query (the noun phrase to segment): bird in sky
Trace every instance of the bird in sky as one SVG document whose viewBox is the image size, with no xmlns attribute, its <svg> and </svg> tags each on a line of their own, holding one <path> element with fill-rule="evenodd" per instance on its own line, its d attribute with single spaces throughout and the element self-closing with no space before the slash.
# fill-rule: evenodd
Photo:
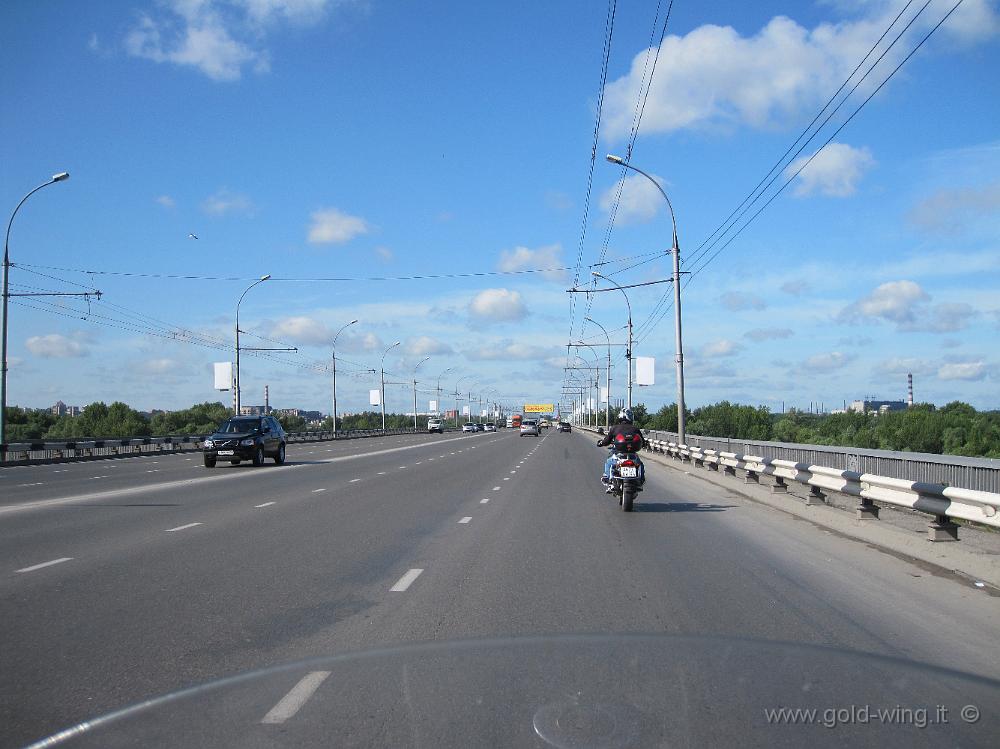
<svg viewBox="0 0 1000 749">
<path fill-rule="evenodd" d="M 192 233 L 189 233 L 188 236 L 189 238 L 197 240 L 198 238 L 199 237 Z"/>
</svg>

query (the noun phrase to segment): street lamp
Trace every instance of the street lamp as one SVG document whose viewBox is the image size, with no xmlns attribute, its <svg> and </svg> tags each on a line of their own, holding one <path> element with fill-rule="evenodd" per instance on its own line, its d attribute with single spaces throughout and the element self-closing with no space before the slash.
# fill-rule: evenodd
<svg viewBox="0 0 1000 749">
<path fill-rule="evenodd" d="M 13 211 L 6 232 L 3 263 L 2 300 L 3 319 L 2 324 L 2 353 L 0 353 L 0 402 L 0 461 L 5 460 L 6 450 L 6 421 L 5 414 L 7 402 L 7 371 L 8 367 L 7 352 L 8 328 L 9 272 L 10 265 L 9 256 L 9 237 L 13 221 L 19 209 L 30 196 L 39 190 L 50 185 L 66 180 L 70 176 L 68 172 L 62 172 L 52 176 L 50 180 L 34 188 L 23 197 Z"/>
<path fill-rule="evenodd" d="M 380 364 L 381 380 L 381 397 L 380 397 L 382 421 L 382 431 L 385 432 L 386 428 L 385 395 L 384 364 L 385 357 L 390 350 L 395 347 L 400 345 L 401 341 L 397 341 L 388 347 L 383 353 Z"/>
<path fill-rule="evenodd" d="M 475 376 L 470 374 L 460 377 L 456 382 L 454 395 L 455 397 L 455 413 L 456 411 L 455 424 L 456 428 L 460 427 L 459 426 L 459 419 L 458 406 L 459 398 L 460 394 L 458 388 L 459 385 L 463 380 Z M 471 414 L 471 403 L 470 405 L 470 416 Z"/>
<path fill-rule="evenodd" d="M 335 348 L 338 337 L 346 328 L 359 322 L 355 319 L 341 327 L 333 339 L 332 346 L 332 411 L 334 439 L 337 435 L 337 407 L 336 384 L 336 361 Z"/>
<path fill-rule="evenodd" d="M 417 423 L 417 399 L 416 388 L 417 382 L 415 378 L 416 372 L 420 365 L 432 358 L 428 356 L 417 363 L 413 370 L 413 395 L 414 417 L 414 431 L 416 432 L 418 428 Z"/>
<path fill-rule="evenodd" d="M 595 421 L 599 427 L 599 419 L 597 418 L 599 413 L 600 393 L 599 376 L 600 372 L 599 367 L 595 367 L 597 398 L 595 412 Z M 587 347 L 595 354 L 595 364 L 599 364 L 600 358 L 596 350 L 592 345 L 580 341 L 572 345 L 575 347 Z M 610 367 L 609 365 L 607 389 L 610 395 Z M 606 426 L 610 426 L 609 420 L 606 420 Z M 608 408 L 610 412 L 610 406 Z"/>
<path fill-rule="evenodd" d="M 630 303 L 626 292 L 618 283 L 596 271 L 592 271 L 592 275 L 598 278 L 602 278 L 615 286 L 621 291 L 626 301 L 628 312 L 628 342 L 626 350 L 626 355 L 628 372 L 627 385 L 627 404 L 630 409 L 632 406 L 632 367 L 631 363 L 632 353 L 632 335 L 633 327 Z"/>
<path fill-rule="evenodd" d="M 606 337 L 608 349 L 607 364 L 607 386 L 606 415 L 606 426 L 610 427 L 611 395 L 610 383 L 611 367 L 611 348 L 610 337 L 606 329 L 598 322 L 590 317 L 585 317 L 585 320 L 593 323 L 599 327 L 604 333 Z"/>
<path fill-rule="evenodd" d="M 685 444 L 685 417 L 683 357 L 681 314 L 681 301 L 679 247 L 675 215 L 671 202 L 659 183 L 644 171 L 628 163 L 620 157 L 609 153 L 606 158 L 609 162 L 634 171 L 642 175 L 655 185 L 667 203 L 672 223 L 673 284 L 674 290 L 676 361 L 677 397 L 678 415 L 678 444 Z M 631 408 L 631 397 L 628 404 Z M 631 323 L 630 325 L 630 340 L 631 338 Z"/>
<path fill-rule="evenodd" d="M 440 373 L 437 379 L 437 389 L 436 414 L 440 417 L 442 413 L 441 394 L 441 380 L 443 376 L 454 369 L 454 367 L 450 367 Z"/>
<path fill-rule="evenodd" d="M 236 307 L 235 344 L 235 375 L 234 398 L 234 415 L 239 416 L 241 408 L 240 373 L 240 343 L 239 312 L 241 303 L 248 292 L 257 285 L 271 278 L 271 274 L 266 274 L 249 286 L 240 297 Z"/>
</svg>

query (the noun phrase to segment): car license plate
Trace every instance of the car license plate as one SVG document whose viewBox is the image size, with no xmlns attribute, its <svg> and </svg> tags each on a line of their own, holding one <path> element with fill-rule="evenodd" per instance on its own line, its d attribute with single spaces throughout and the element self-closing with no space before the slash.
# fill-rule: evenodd
<svg viewBox="0 0 1000 749">
<path fill-rule="evenodd" d="M 633 478 L 637 477 L 637 468 L 634 466 L 621 466 L 619 469 L 621 478 Z"/>
<path fill-rule="evenodd" d="M 234 452 L 233 450 L 219 450 L 217 454 L 221 456 L 231 456 L 235 453 Z"/>
</svg>

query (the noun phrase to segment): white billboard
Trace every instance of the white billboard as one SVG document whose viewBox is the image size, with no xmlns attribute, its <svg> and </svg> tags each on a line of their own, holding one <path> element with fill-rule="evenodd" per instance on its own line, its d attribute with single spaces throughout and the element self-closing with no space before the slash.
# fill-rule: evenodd
<svg viewBox="0 0 1000 749">
<path fill-rule="evenodd" d="M 465 417 L 470 415 L 470 408 L 467 404 L 462 407 L 462 413 Z"/>
<path fill-rule="evenodd" d="M 635 384 L 641 386 L 651 386 L 655 384 L 655 378 L 654 374 L 655 366 L 655 357 L 636 357 L 636 377 Z"/>
<path fill-rule="evenodd" d="M 218 362 L 214 364 L 214 389 L 222 391 L 226 391 L 230 390 L 233 384 L 233 364 L 230 362 Z"/>
<path fill-rule="evenodd" d="M 608 399 L 608 387 L 600 387 L 600 403 L 607 403 Z"/>
<path fill-rule="evenodd" d="M 380 389 L 371 389 L 369 392 L 370 405 L 374 406 L 378 406 L 381 404 L 380 393 Z"/>
<path fill-rule="evenodd" d="M 437 413 L 438 409 L 438 402 L 435 400 L 429 400 L 429 413 Z"/>
</svg>

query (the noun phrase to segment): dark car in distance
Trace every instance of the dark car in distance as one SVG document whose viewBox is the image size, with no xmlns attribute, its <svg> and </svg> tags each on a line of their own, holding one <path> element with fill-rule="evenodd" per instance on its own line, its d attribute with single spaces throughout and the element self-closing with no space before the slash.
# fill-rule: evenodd
<svg viewBox="0 0 1000 749">
<path fill-rule="evenodd" d="M 558 427 L 558 432 L 571 432 L 572 430 L 571 424 L 567 422 L 559 422 Z"/>
<path fill-rule="evenodd" d="M 284 462 L 287 436 L 280 424 L 273 416 L 240 416 L 227 419 L 203 444 L 204 466 L 210 468 L 215 467 L 217 460 L 228 460 L 232 465 L 237 465 L 244 460 L 249 460 L 256 466 L 263 465 L 266 457 L 272 458 L 277 466 Z"/>
</svg>

